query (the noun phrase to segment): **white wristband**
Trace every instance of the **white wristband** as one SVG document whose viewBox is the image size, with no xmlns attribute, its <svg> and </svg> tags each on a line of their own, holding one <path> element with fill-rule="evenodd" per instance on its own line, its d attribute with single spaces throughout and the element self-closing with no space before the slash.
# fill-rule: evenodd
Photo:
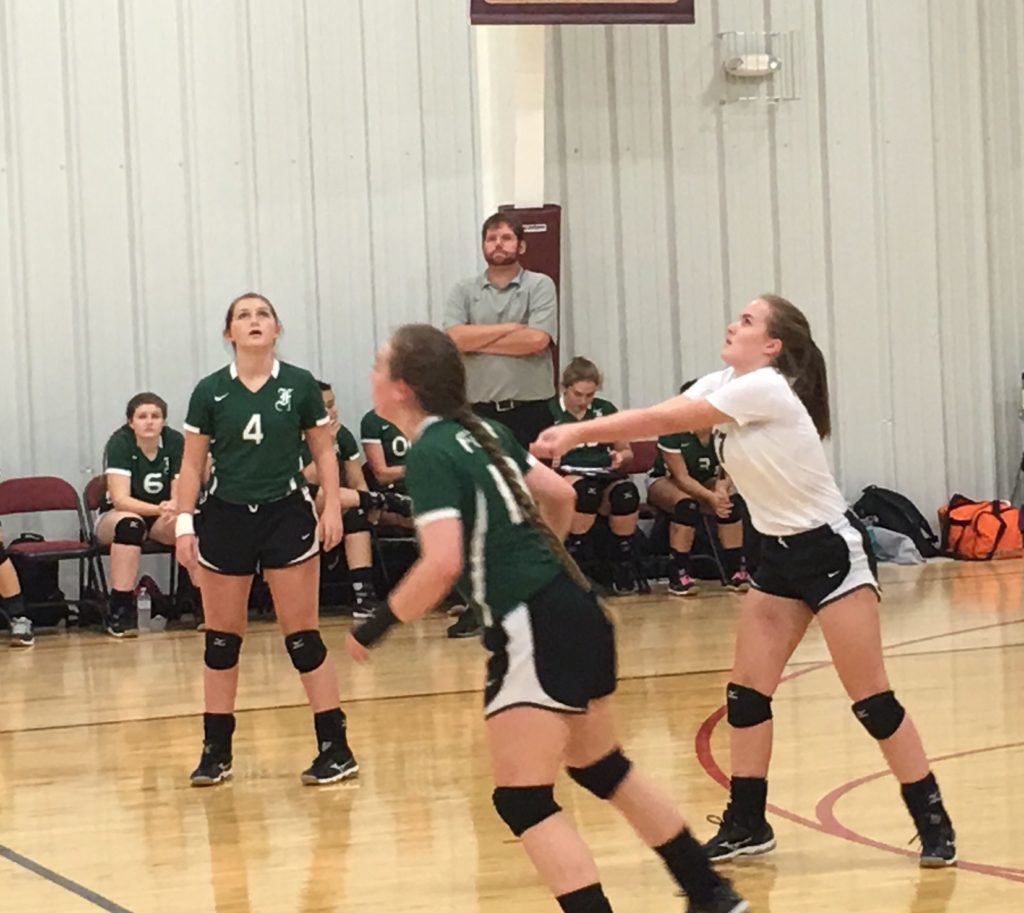
<svg viewBox="0 0 1024 913">
<path fill-rule="evenodd" d="M 184 512 L 177 515 L 175 526 L 175 533 L 176 537 L 180 537 L 188 535 L 195 535 L 193 514 Z"/>
</svg>

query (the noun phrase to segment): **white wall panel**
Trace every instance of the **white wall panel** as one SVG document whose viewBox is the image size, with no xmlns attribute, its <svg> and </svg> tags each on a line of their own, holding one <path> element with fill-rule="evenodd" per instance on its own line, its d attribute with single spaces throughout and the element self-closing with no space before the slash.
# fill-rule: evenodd
<svg viewBox="0 0 1024 913">
<path fill-rule="evenodd" d="M 702 0 L 694 28 L 612 28 L 586 40 L 582 29 L 562 28 L 552 39 L 557 64 L 549 108 L 549 128 L 559 134 L 547 194 L 566 207 L 568 281 L 562 308 L 572 315 L 562 353 L 597 353 L 609 378 L 626 377 L 629 404 L 648 402 L 673 392 L 672 364 L 688 375 L 715 368 L 725 319 L 759 291 L 776 289 L 805 309 L 829 364 L 835 430 L 830 452 L 844 490 L 851 497 L 871 481 L 907 491 L 928 514 L 955 489 L 979 497 L 1008 492 L 1020 453 L 1017 384 L 1024 357 L 1023 289 L 1024 201 L 1021 64 L 1024 60 L 1024 8 L 1017 2 L 834 0 Z M 799 99 L 774 105 L 718 103 L 718 31 L 796 31 Z M 601 329 L 589 326 L 594 300 L 604 301 Z M 609 72 L 593 72 L 603 42 Z"/>
<path fill-rule="evenodd" d="M 407 320 L 438 320 L 450 285 L 478 269 L 478 172 L 474 143 L 471 33 L 463 10 L 450 3 L 370 0 L 217 0 L 96 0 L 87 4 L 55 0 L 0 0 L 0 381 L 20 394 L 0 399 L 0 474 L 58 472 L 78 484 L 99 467 L 102 444 L 121 420 L 126 400 L 139 389 L 154 389 L 170 402 L 172 423 L 180 426 L 195 381 L 231 357 L 220 335 L 227 302 L 246 289 L 262 291 L 276 303 L 286 328 L 280 354 L 334 381 L 344 418 L 353 427 L 370 403 L 367 377 L 375 347 L 393 327 Z"/>
<path fill-rule="evenodd" d="M 1022 447 L 1017 385 L 1024 358 L 1024 185 L 1022 157 L 1024 6 L 1016 0 L 906 0 L 700 0 L 695 27 L 563 28 L 549 31 L 548 198 L 565 206 L 562 352 L 590 355 L 604 368 L 608 397 L 627 406 L 670 394 L 682 379 L 715 368 L 725 320 L 757 292 L 774 286 L 806 309 L 829 363 L 837 427 L 831 453 L 847 495 L 872 481 L 901 487 L 929 511 L 953 489 L 978 496 L 1009 490 Z M 226 303 L 248 287 L 264 290 L 280 307 L 286 326 L 282 354 L 334 380 L 344 416 L 353 425 L 369 403 L 367 373 L 374 348 L 394 325 L 407 320 L 438 320 L 451 283 L 479 269 L 480 180 L 473 107 L 473 48 L 463 4 L 401 0 L 174 0 L 0 0 L 0 383 L 20 394 L 0 399 L 4 474 L 56 471 L 83 482 L 130 394 L 151 387 L 166 397 L 178 424 L 194 381 L 229 358 L 219 333 Z M 776 106 L 718 105 L 718 30 L 797 30 L 800 99 Z"/>
</svg>

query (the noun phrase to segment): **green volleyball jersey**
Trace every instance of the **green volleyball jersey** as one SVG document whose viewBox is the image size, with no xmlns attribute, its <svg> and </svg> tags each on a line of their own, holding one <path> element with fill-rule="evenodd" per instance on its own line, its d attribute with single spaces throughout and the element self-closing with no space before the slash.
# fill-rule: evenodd
<svg viewBox="0 0 1024 913">
<path fill-rule="evenodd" d="M 112 434 L 105 445 L 103 455 L 104 474 L 124 476 L 130 478 L 130 497 L 155 505 L 170 499 L 171 484 L 180 472 L 184 443 L 184 437 L 179 431 L 165 426 L 161 432 L 157 452 L 151 461 L 139 447 L 135 434 L 129 426 L 123 425 Z M 113 506 L 108 492 L 105 497 L 107 507 Z"/>
<path fill-rule="evenodd" d="M 363 416 L 360 426 L 360 436 L 363 444 L 370 443 L 376 443 L 382 446 L 386 464 L 388 467 L 404 465 L 406 454 L 409 449 L 409 441 L 397 427 L 381 418 L 375 411 L 371 410 Z"/>
<path fill-rule="evenodd" d="M 658 442 L 658 452 L 651 471 L 651 477 L 665 476 L 668 472 L 661 452 L 677 453 L 682 456 L 690 476 L 700 483 L 705 484 L 716 476 L 719 464 L 712 437 L 704 444 L 696 433 L 688 432 L 680 432 L 659 437 Z"/>
<path fill-rule="evenodd" d="M 610 443 L 585 443 L 562 456 L 558 467 L 560 472 L 567 473 L 575 469 L 586 470 L 610 468 L 612 448 Z M 603 399 L 595 398 L 581 418 L 577 419 L 565 406 L 563 397 L 555 397 L 548 401 L 555 425 L 570 424 L 582 421 L 586 421 L 613 414 L 618 411 L 613 404 Z"/>
<path fill-rule="evenodd" d="M 458 586 L 460 591 L 481 614 L 484 624 L 489 625 L 537 593 L 559 573 L 561 565 L 545 541 L 522 514 L 500 472 L 467 429 L 455 421 L 430 418 L 411 447 L 406 462 L 406 480 L 417 528 L 421 529 L 432 521 L 449 518 L 461 518 L 463 529 L 463 571 Z M 515 473 L 521 476 L 529 470 L 533 460 L 504 425 L 498 422 L 488 422 Z"/>
<path fill-rule="evenodd" d="M 275 360 L 271 376 L 258 391 L 252 392 L 239 380 L 234 363 L 215 372 L 199 382 L 192 394 L 184 427 L 188 431 L 209 436 L 213 466 L 209 492 L 226 501 L 241 504 L 259 504 L 279 499 L 306 484 L 301 472 L 303 430 L 329 422 L 318 384 L 307 370 Z"/>
<path fill-rule="evenodd" d="M 335 438 L 334 445 L 334 451 L 340 463 L 359 457 L 359 450 L 357 442 L 349 429 L 342 424 Z M 314 461 L 307 441 L 303 438 L 301 449 L 301 461 L 303 469 Z"/>
</svg>

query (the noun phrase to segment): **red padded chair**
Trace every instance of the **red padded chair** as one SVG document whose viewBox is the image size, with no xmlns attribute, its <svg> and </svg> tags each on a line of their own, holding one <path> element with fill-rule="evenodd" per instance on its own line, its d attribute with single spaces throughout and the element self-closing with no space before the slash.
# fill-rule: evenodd
<svg viewBox="0 0 1024 913">
<path fill-rule="evenodd" d="M 653 440 L 632 441 L 630 445 L 633 455 L 632 459 L 622 467 L 624 472 L 631 475 L 636 474 L 647 474 L 653 466 L 657 455 L 657 441 Z"/>
<path fill-rule="evenodd" d="M 83 597 L 87 582 L 96 579 L 97 552 L 91 539 L 88 520 L 77 492 L 67 481 L 55 476 L 37 476 L 9 479 L 0 482 L 0 515 L 69 511 L 75 513 L 78 525 L 78 539 L 50 539 L 7 544 L 7 553 L 26 561 L 39 560 L 77 560 L 79 564 L 79 598 L 64 601 L 79 604 L 90 599 Z"/>
</svg>

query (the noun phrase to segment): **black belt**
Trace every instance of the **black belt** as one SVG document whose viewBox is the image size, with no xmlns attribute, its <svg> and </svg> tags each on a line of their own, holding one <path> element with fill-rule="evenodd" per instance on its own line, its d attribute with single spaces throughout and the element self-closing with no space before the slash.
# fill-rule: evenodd
<svg viewBox="0 0 1024 913">
<path fill-rule="evenodd" d="M 472 404 L 476 407 L 484 406 L 493 408 L 496 412 L 507 412 L 523 406 L 526 406 L 541 402 L 546 402 L 543 400 L 534 400 L 526 401 L 511 399 L 499 401 L 480 402 Z"/>
</svg>

